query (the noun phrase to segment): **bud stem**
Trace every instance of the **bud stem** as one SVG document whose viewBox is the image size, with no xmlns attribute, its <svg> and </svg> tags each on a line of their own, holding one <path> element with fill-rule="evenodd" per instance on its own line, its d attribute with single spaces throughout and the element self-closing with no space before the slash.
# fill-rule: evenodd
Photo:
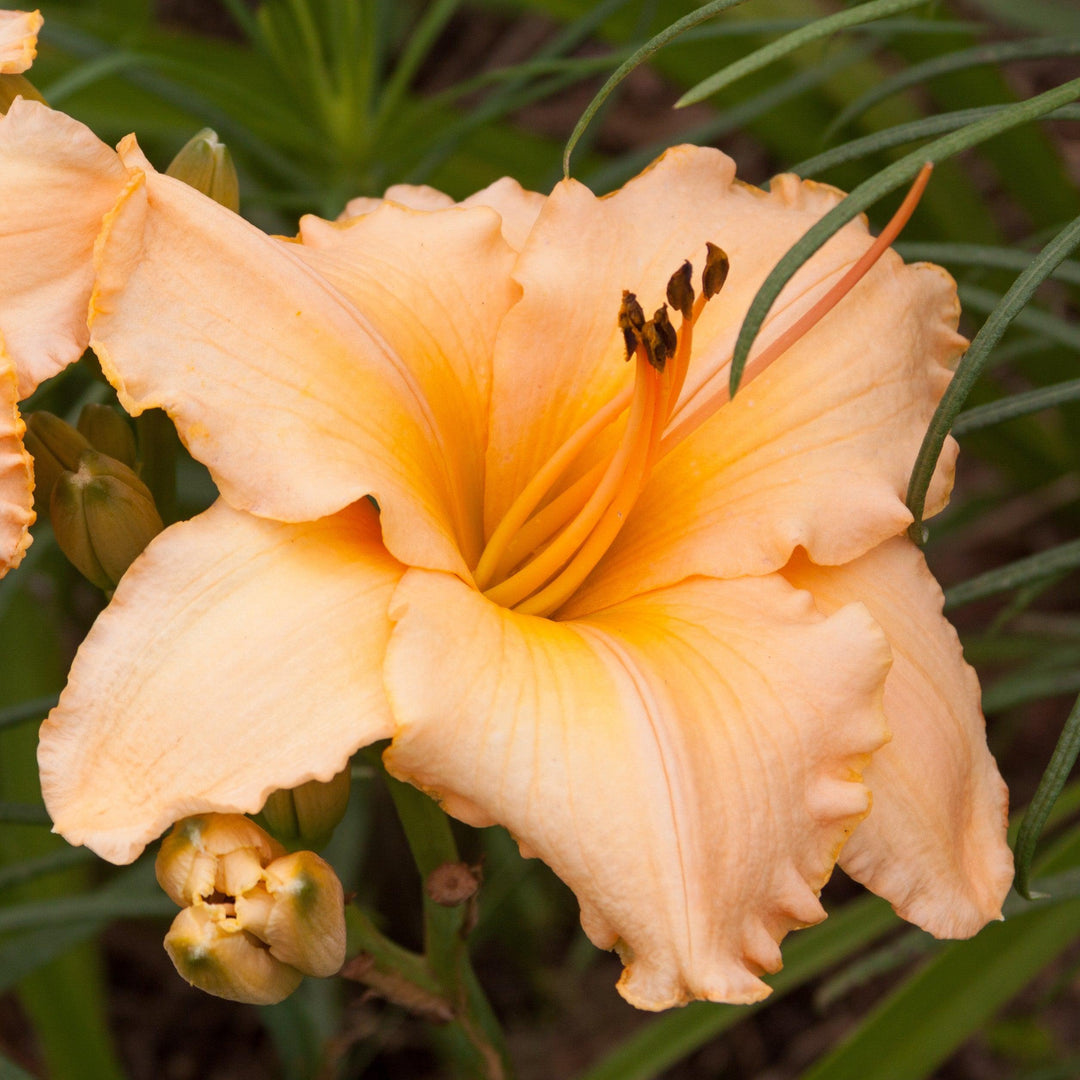
<svg viewBox="0 0 1080 1080">
<path fill-rule="evenodd" d="M 454 1021 L 470 1044 L 475 1058 L 469 1074 L 489 1080 L 508 1080 L 512 1073 L 499 1025 L 472 969 L 466 941 L 468 905 L 453 907 L 441 906 L 424 893 L 425 953 L 428 965 L 453 1011 Z M 448 819 L 435 802 L 418 790 L 387 775 L 386 782 L 422 880 L 443 864 L 461 861 Z M 377 753 L 368 755 L 382 772 L 382 763 Z"/>
</svg>

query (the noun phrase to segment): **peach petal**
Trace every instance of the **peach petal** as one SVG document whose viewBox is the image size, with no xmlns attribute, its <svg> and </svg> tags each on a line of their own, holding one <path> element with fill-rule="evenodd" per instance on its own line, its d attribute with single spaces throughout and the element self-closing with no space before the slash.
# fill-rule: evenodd
<svg viewBox="0 0 1080 1080">
<path fill-rule="evenodd" d="M 560 182 L 544 204 L 514 271 L 524 296 L 505 321 L 496 352 L 485 516 L 489 531 L 552 452 L 633 377 L 617 322 L 623 289 L 634 291 L 648 316 L 664 302 L 666 283 L 686 259 L 695 265 L 695 289 L 704 265 L 706 241 L 716 243 L 730 254 L 732 271 L 722 292 L 707 305 L 694 333 L 695 347 L 683 399 L 726 368 L 735 336 L 754 293 L 778 259 L 839 198 L 834 189 L 777 178 L 769 194 L 734 180 L 734 162 L 717 150 L 683 146 L 674 148 L 618 191 L 599 199 L 575 180 Z M 779 300 L 774 320 L 839 269 L 855 261 L 869 243 L 864 223 L 850 223 L 792 279 Z"/>
<path fill-rule="evenodd" d="M 521 293 L 510 275 L 515 255 L 502 238 L 499 218 L 488 208 L 419 212 L 388 201 L 371 213 L 352 219 L 345 228 L 306 217 L 300 226 L 304 246 L 290 245 L 295 254 L 367 315 L 376 331 L 395 354 L 405 359 L 434 415 L 440 459 L 446 462 L 448 482 L 454 485 L 455 534 L 467 562 L 475 563 L 482 546 L 482 489 L 491 364 L 496 334 L 507 311 Z M 397 550 L 398 538 L 389 530 L 384 537 L 391 551 Z"/>
<path fill-rule="evenodd" d="M 544 195 L 524 189 L 515 179 L 503 177 L 456 204 L 451 197 L 429 186 L 393 185 L 386 191 L 383 199 L 360 197 L 350 200 L 338 221 L 344 222 L 372 212 L 389 201 L 414 209 L 428 211 L 446 209 L 456 205 L 467 207 L 484 206 L 494 209 L 500 216 L 504 238 L 514 251 L 520 251 L 545 201 Z"/>
<path fill-rule="evenodd" d="M 405 562 L 466 574 L 457 533 L 457 482 L 441 452 L 438 417 L 416 373 L 346 295 L 309 265 L 300 245 L 279 242 L 178 181 L 150 170 L 132 142 L 120 145 L 136 179 L 111 216 L 97 247 L 97 281 L 91 315 L 94 347 L 125 408 L 134 415 L 152 406 L 166 408 L 193 455 L 209 466 L 223 496 L 236 508 L 284 521 L 310 520 L 331 513 L 368 494 L 382 506 L 384 532 Z"/>
<path fill-rule="evenodd" d="M 854 562 L 840 567 L 816 567 L 801 553 L 783 573 L 795 585 L 809 590 L 825 614 L 857 599 L 865 603 L 891 643 L 894 661 L 885 685 L 885 712 L 894 739 L 874 756 L 863 776 L 873 795 L 873 809 L 844 849 L 840 862 L 846 872 L 892 903 L 900 916 L 939 937 L 968 938 L 990 920 L 1001 917 L 1001 905 L 1013 878 L 1013 859 L 1006 842 L 1007 791 L 987 746 L 977 678 L 965 661 L 955 630 L 942 616 L 943 595 L 917 548 L 904 538 L 892 539 Z"/>
<path fill-rule="evenodd" d="M 199 517 L 166 529 L 131 567 L 79 650 L 60 701 L 42 727 L 39 757 L 43 794 L 58 833 L 116 863 L 129 862 L 172 821 L 205 811 L 250 813 L 259 809 L 270 791 L 333 777 L 356 749 L 391 733 L 392 724 L 382 685 L 381 663 L 390 628 L 385 607 L 402 570 L 380 543 L 377 514 L 366 501 L 314 523 L 290 525 L 256 519 L 220 501 Z"/>
<path fill-rule="evenodd" d="M 87 310 L 93 283 L 93 247 L 105 214 L 113 207 L 128 178 L 115 153 L 82 124 L 39 103 L 17 98 L 0 122 L 0 227 L 0 264 L 5 268 L 0 289 L 0 329 L 18 373 L 20 398 L 28 396 L 38 384 L 78 358 L 88 343 Z"/>
<path fill-rule="evenodd" d="M 44 20 L 38 11 L 29 12 L 17 11 L 0 11 L 0 74 L 19 74 L 30 68 L 37 53 L 37 37 Z"/>
<path fill-rule="evenodd" d="M 579 622 L 551 622 L 499 608 L 449 575 L 409 570 L 395 593 L 389 613 L 396 622 L 387 656 L 386 685 L 399 727 L 386 757 L 388 769 L 438 797 L 449 812 L 474 825 L 503 823 L 528 854 L 541 856 L 577 893 L 587 934 L 598 946 L 618 949 L 626 965 L 619 991 L 639 1008 L 662 1009 L 696 998 L 735 1002 L 758 1001 L 770 992 L 759 976 L 782 966 L 778 943 L 789 930 L 824 918 L 817 896 L 845 839 L 869 807 L 859 774 L 868 756 L 888 737 L 881 712 L 881 690 L 889 660 L 885 640 L 860 604 L 824 620 L 807 594 L 792 590 L 777 577 L 723 581 L 700 579 L 642 597 Z"/>
<path fill-rule="evenodd" d="M 31 542 L 29 528 L 35 520 L 33 505 L 33 462 L 22 442 L 25 427 L 18 409 L 17 382 L 14 369 L 4 351 L 2 338 L 0 338 L 0 577 L 18 565 Z"/>
<path fill-rule="evenodd" d="M 910 472 L 929 421 L 966 342 L 955 330 L 960 310 L 953 280 L 941 269 L 926 263 L 906 267 L 895 253 L 889 253 L 836 309 L 659 464 L 607 556 L 568 609 L 568 614 L 604 607 L 626 596 L 698 573 L 731 576 L 768 573 L 783 567 L 799 545 L 819 564 L 846 563 L 907 528 L 912 518 L 904 502 Z M 949 439 L 927 504 L 937 513 L 950 491 L 957 444 Z"/>
</svg>

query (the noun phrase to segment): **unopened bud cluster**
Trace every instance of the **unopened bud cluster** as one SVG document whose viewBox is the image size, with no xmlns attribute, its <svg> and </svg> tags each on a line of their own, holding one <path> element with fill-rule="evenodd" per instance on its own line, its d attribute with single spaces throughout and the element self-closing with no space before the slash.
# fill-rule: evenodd
<svg viewBox="0 0 1080 1080">
<path fill-rule="evenodd" d="M 200 989 L 223 998 L 257 1004 L 274 1004 L 294 992 L 305 974 L 324 977 L 337 973 L 344 961 L 346 942 L 343 889 L 331 866 L 309 850 L 287 854 L 281 845 L 251 820 L 239 814 L 208 814 L 180 820 L 163 842 L 156 864 L 158 883 L 182 909 L 165 938 L 165 948 L 181 976 Z"/>
<path fill-rule="evenodd" d="M 135 471 L 135 441 L 129 425 L 119 413 L 106 406 L 91 405 L 84 409 L 76 429 L 52 413 L 36 411 L 27 418 L 26 444 L 35 460 L 35 499 L 39 506 L 48 506 L 57 542 L 64 554 L 87 579 L 104 590 L 113 590 L 126 570 L 163 526 L 152 495 Z"/>
</svg>

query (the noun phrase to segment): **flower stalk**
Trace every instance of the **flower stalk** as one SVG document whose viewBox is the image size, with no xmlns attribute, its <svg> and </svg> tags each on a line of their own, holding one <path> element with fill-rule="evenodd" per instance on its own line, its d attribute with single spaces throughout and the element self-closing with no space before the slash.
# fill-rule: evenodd
<svg viewBox="0 0 1080 1080">
<path fill-rule="evenodd" d="M 424 944 L 427 965 L 451 1010 L 454 1025 L 459 1031 L 473 1061 L 474 1074 L 490 1080 L 508 1080 L 512 1074 L 500 1027 L 471 966 L 467 945 L 471 904 L 445 906 L 424 889 Z M 448 818 L 433 800 L 413 787 L 387 776 L 387 785 L 418 869 L 425 883 L 441 866 L 460 861 Z"/>
</svg>

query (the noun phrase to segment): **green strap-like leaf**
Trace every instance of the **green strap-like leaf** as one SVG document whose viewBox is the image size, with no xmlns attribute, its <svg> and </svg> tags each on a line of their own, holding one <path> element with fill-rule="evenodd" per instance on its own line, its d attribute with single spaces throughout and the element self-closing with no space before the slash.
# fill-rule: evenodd
<svg viewBox="0 0 1080 1080">
<path fill-rule="evenodd" d="M 698 1002 L 665 1014 L 647 1023 L 601 1062 L 581 1075 L 577 1080 L 657 1080 L 672 1066 L 727 1030 L 764 1005 L 736 1006 Z M 777 975 L 765 977 L 774 990 L 767 1003 L 774 1002 L 834 965 L 854 955 L 897 925 L 897 919 L 887 904 L 878 898 L 865 896 L 849 904 L 818 925 L 793 935 L 785 945 L 785 966 Z"/>
<path fill-rule="evenodd" d="M 1080 540 L 1065 543 L 976 576 L 947 590 L 945 604 L 946 610 L 953 610 L 965 604 L 1028 584 L 1041 578 L 1080 567 Z"/>
<path fill-rule="evenodd" d="M 922 519 L 926 494 L 944 441 L 970 390 L 979 377 L 991 352 L 1010 324 L 1024 308 L 1037 288 L 1080 243 L 1080 216 L 1057 235 L 1031 262 L 990 314 L 958 366 L 954 376 L 936 409 L 919 450 L 909 483 L 906 501 L 914 519 L 908 533 L 919 543 L 922 538 Z M 1080 88 L 1080 80 L 1074 80 L 1072 84 Z"/>
<path fill-rule="evenodd" d="M 76 866 L 93 861 L 96 857 L 87 848 L 74 848 L 64 846 L 53 852 L 0 866 L 0 892 L 6 889 L 49 874 L 62 872 Z"/>
<path fill-rule="evenodd" d="M 378 112 L 381 119 L 391 118 L 398 108 L 420 66 L 448 21 L 460 6 L 462 0 L 436 0 L 425 12 L 411 33 L 403 51 L 381 93 Z"/>
<path fill-rule="evenodd" d="M 1080 352 L 1080 327 L 1065 319 L 1035 306 L 1024 306 L 1015 316 L 1013 322 L 1073 351 Z M 966 309 L 988 314 L 994 311 L 1002 302 L 1002 296 L 994 291 L 966 282 L 960 282 L 958 289 L 962 305 Z"/>
<path fill-rule="evenodd" d="M 820 64 L 807 67 L 764 91 L 723 111 L 720 115 L 681 134 L 679 139 L 699 145 L 712 143 L 723 136 L 747 127 L 764 114 L 822 84 L 839 72 L 862 61 L 874 51 L 873 44 L 863 43 L 833 53 Z M 611 190 L 628 180 L 647 166 L 672 144 L 669 137 L 621 155 L 616 159 L 590 172 L 583 178 L 592 190 L 599 193 Z"/>
<path fill-rule="evenodd" d="M 793 165 L 789 170 L 805 177 L 815 176 L 831 168 L 910 142 L 958 130 L 971 123 L 1001 111 L 1005 105 L 992 105 L 948 112 L 898 125 L 855 139 Z M 1080 107 L 1066 104 L 1041 118 L 1047 120 L 1080 120 Z"/>
<path fill-rule="evenodd" d="M 945 160 L 1004 131 L 1030 121 L 1080 96 L 1080 79 L 1075 79 L 1063 85 L 1020 103 L 1006 107 L 996 114 L 942 137 L 903 157 L 854 189 L 845 199 L 821 218 L 780 260 L 762 284 L 750 305 L 737 339 L 730 368 L 730 384 L 733 394 L 737 390 L 748 355 L 757 334 L 779 293 L 803 263 L 843 226 L 883 196 L 913 179 L 927 161 L 938 162 Z"/>
<path fill-rule="evenodd" d="M 954 20 L 940 20 L 914 17 L 910 18 L 899 17 L 882 19 L 852 28 L 863 33 L 888 36 L 903 35 L 979 34 L 986 32 L 986 25 L 978 22 Z M 813 22 L 813 18 L 764 18 L 759 20 L 733 21 L 704 26 L 688 32 L 682 38 L 683 43 L 731 37 L 756 36 L 797 30 Z"/>
<path fill-rule="evenodd" d="M 990 684 L 984 691 L 982 703 L 983 711 L 988 715 L 1004 712 L 1022 705 L 1052 697 L 1064 695 L 1072 695 L 1080 692 L 1080 669 L 1071 664 L 1068 668 L 1045 671 L 1024 671 L 1006 676 Z"/>
<path fill-rule="evenodd" d="M 1074 901 L 1032 909 L 1029 914 L 986 927 L 975 939 L 946 946 L 871 1013 L 840 1046 L 800 1076 L 802 1080 L 924 1080 L 965 1041 L 1075 939 L 1080 902 Z"/>
<path fill-rule="evenodd" d="M 829 127 L 824 136 L 826 140 L 836 131 L 878 103 L 907 88 L 922 85 L 928 80 L 941 75 L 987 64 L 998 65 L 1009 61 L 1080 55 L 1080 39 L 1040 38 L 1021 41 L 997 42 L 954 51 L 908 67 L 883 80 L 845 107 Z"/>
<path fill-rule="evenodd" d="M 56 696 L 47 696 L 34 699 L 6 708 L 0 709 L 0 730 L 34 720 L 41 721 L 52 708 L 56 706 L 58 700 Z"/>
<path fill-rule="evenodd" d="M 871 1 L 814 21 L 751 53 L 697 84 L 681 96 L 675 105 L 678 109 L 701 101 L 745 76 L 761 69 L 807 44 L 834 35 L 842 30 L 902 12 L 924 4 L 928 0 L 871 0 Z"/>
<path fill-rule="evenodd" d="M 570 177 L 570 161 L 573 151 L 589 124 L 608 97 L 629 74 L 672 40 L 687 30 L 697 26 L 724 10 L 737 6 L 747 0 L 713 0 L 678 20 L 650 39 L 621 64 L 600 89 L 581 115 L 565 147 L 563 157 L 563 177 Z"/>
<path fill-rule="evenodd" d="M 1014 887 L 1019 894 L 1027 899 L 1032 899 L 1029 882 L 1032 861 L 1045 823 L 1059 796 L 1080 753 L 1080 698 L 1071 710 L 1047 767 L 1024 817 L 1015 842 L 1016 872 Z"/>
<path fill-rule="evenodd" d="M 895 250 L 907 261 L 930 261 L 942 263 L 949 266 L 968 266 L 982 268 L 1004 269 L 1019 272 L 1027 267 L 1035 253 L 1014 248 L 983 244 L 954 243 L 946 242 L 901 241 L 894 245 Z M 1072 284 L 1080 285 L 1080 261 L 1066 260 L 1057 266 L 1049 277 Z M 1080 119 L 1080 106 L 1069 106 L 1065 108 L 1076 110 Z M 1062 110 L 1056 110 L 1053 116 Z"/>
<path fill-rule="evenodd" d="M 1080 378 L 1035 390 L 1019 393 L 960 413 L 953 424 L 952 434 L 959 436 L 1019 417 L 1067 403 L 1080 400 Z"/>
<path fill-rule="evenodd" d="M 164 893 L 158 892 L 148 895 L 123 894 L 101 890 L 95 893 L 52 900 L 41 900 L 20 904 L 0 907 L 0 934 L 93 919 L 115 919 L 129 917 L 173 917 L 177 912 L 177 907 Z"/>
</svg>

